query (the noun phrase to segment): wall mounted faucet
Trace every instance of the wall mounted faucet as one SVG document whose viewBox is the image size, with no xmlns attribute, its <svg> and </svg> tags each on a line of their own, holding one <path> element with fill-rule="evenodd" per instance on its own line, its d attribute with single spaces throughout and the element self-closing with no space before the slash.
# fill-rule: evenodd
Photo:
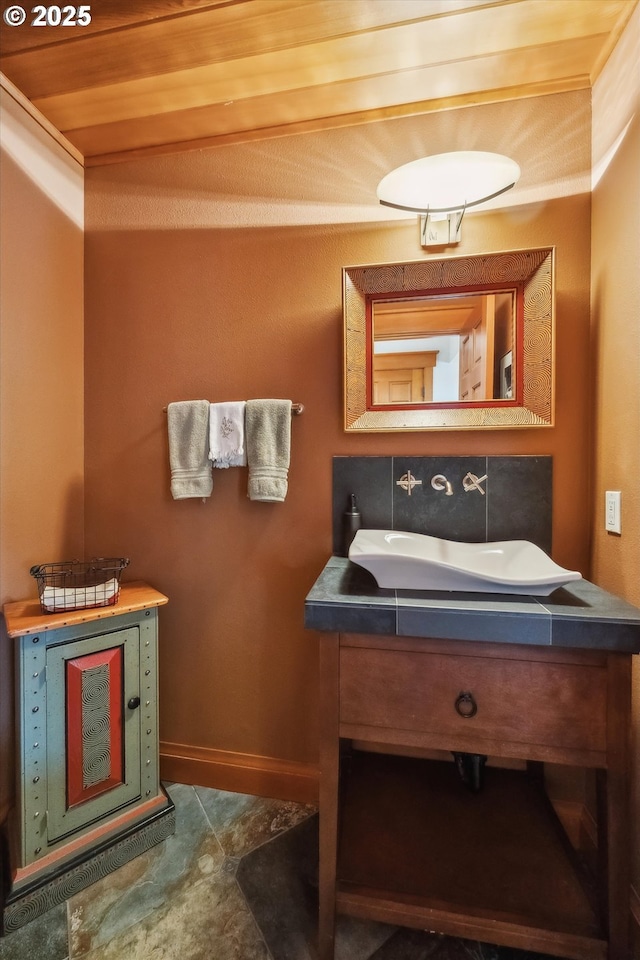
<svg viewBox="0 0 640 960">
<path fill-rule="evenodd" d="M 485 495 L 485 490 L 479 485 L 488 479 L 487 474 L 480 478 L 470 472 L 468 472 L 463 479 L 462 484 L 465 492 L 470 492 L 477 489 L 482 495 Z"/>
<path fill-rule="evenodd" d="M 422 485 L 422 481 L 415 478 L 409 470 L 395 483 L 405 490 L 410 497 L 414 486 Z"/>
<path fill-rule="evenodd" d="M 451 484 L 444 475 L 439 474 L 432 477 L 431 483 L 432 488 L 438 491 L 444 490 L 447 497 L 453 495 L 453 489 Z"/>
</svg>

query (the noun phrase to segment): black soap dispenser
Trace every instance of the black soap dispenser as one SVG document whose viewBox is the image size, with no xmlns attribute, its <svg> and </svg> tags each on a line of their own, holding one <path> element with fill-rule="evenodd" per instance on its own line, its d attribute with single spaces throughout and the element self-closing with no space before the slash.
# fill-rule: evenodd
<svg viewBox="0 0 640 960">
<path fill-rule="evenodd" d="M 361 516 L 357 508 L 356 495 L 352 492 L 349 496 L 348 506 L 343 516 L 343 552 L 344 556 L 348 556 L 349 548 L 354 537 L 361 524 Z"/>
</svg>

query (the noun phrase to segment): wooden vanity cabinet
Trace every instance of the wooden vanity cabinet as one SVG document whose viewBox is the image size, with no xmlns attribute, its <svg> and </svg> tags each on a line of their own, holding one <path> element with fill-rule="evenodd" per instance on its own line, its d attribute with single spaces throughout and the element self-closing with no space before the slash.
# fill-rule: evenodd
<svg viewBox="0 0 640 960">
<path fill-rule="evenodd" d="M 319 953 L 321 960 L 333 959 L 335 913 L 339 913 L 581 960 L 631 960 L 629 941 L 629 840 L 628 780 L 631 679 L 631 655 L 603 651 L 342 633 L 324 635 L 321 640 L 320 904 Z M 590 877 L 564 833 L 544 790 L 542 762 L 594 768 L 598 771 L 598 877 Z M 473 793 L 464 785 L 449 757 L 452 750 L 498 758 L 486 766 L 482 790 Z"/>
</svg>

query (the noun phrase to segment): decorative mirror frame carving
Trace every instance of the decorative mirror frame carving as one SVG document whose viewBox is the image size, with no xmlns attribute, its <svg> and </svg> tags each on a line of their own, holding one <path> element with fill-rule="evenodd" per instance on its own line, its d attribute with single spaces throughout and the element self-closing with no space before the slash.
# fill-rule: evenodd
<svg viewBox="0 0 640 960">
<path fill-rule="evenodd" d="M 354 432 L 412 431 L 438 429 L 465 430 L 484 428 L 495 429 L 552 426 L 554 421 L 554 326 L 555 316 L 554 247 L 543 248 L 431 260 L 343 267 L 343 280 L 345 431 Z M 521 403 L 493 403 L 482 406 L 462 404 L 446 407 L 382 410 L 367 407 L 367 301 L 373 295 L 406 293 L 408 297 L 419 291 L 421 296 L 484 287 L 492 284 L 520 286 L 523 292 L 521 378 Z"/>
</svg>

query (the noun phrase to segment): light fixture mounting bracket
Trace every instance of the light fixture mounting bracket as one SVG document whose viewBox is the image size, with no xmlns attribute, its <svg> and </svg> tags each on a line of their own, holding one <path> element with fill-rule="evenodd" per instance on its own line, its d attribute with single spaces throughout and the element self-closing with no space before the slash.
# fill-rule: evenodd
<svg viewBox="0 0 640 960">
<path fill-rule="evenodd" d="M 442 213 L 431 213 L 421 214 L 419 218 L 421 246 L 426 247 L 447 246 L 459 243 L 461 239 L 461 226 L 464 213 L 464 209 Z"/>
</svg>

